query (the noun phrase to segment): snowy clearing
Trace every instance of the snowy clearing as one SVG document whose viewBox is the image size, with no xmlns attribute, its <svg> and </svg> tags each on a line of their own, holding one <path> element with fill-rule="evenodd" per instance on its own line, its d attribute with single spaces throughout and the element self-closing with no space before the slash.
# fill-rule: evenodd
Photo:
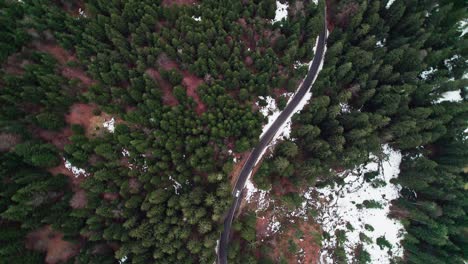
<svg viewBox="0 0 468 264">
<path fill-rule="evenodd" d="M 80 176 L 82 176 L 86 177 L 90 175 L 90 174 L 83 169 L 72 165 L 71 162 L 64 158 L 63 159 L 65 168 L 66 168 L 73 173 L 74 177 L 76 178 Z"/>
<path fill-rule="evenodd" d="M 280 21 L 283 19 L 287 18 L 288 13 L 287 8 L 288 10 L 288 3 L 282 4 L 281 2 L 277 1 L 276 1 L 276 6 L 275 17 L 272 21 L 272 23 L 275 23 Z"/>
<path fill-rule="evenodd" d="M 468 33 L 468 19 L 465 19 L 459 22 L 459 29 L 461 32 L 461 33 L 460 37 L 464 37 L 463 36 Z"/>
<path fill-rule="evenodd" d="M 391 5 L 396 1 L 394 0 L 389 0 L 386 5 L 385 8 L 388 9 L 389 9 Z"/>
<path fill-rule="evenodd" d="M 403 250 L 400 242 L 404 234 L 404 228 L 398 220 L 388 218 L 391 201 L 398 198 L 400 187 L 390 183 L 391 179 L 398 177 L 401 158 L 401 153 L 384 144 L 383 151 L 386 159 L 382 161 L 374 156 L 370 156 L 371 162 L 360 166 L 351 171 L 346 171 L 340 174 L 344 179 L 344 185 L 319 189 L 319 200 L 326 201 L 317 205 L 319 213 L 318 220 L 324 231 L 331 235 L 330 240 L 324 240 L 320 259 L 322 263 L 332 263 L 332 249 L 336 247 L 337 239 L 334 232 L 340 229 L 346 231 L 346 240 L 343 245 L 349 262 L 353 258 L 355 247 L 362 243 L 364 249 L 371 255 L 371 263 L 390 263 L 392 258 L 402 256 Z M 392 244 L 392 248 L 381 248 L 375 243 L 379 237 L 383 237 Z M 364 180 L 365 173 L 375 172 L 378 171 L 378 175 L 368 181 Z M 365 243 L 362 234 L 370 238 L 373 242 Z"/>
<path fill-rule="evenodd" d="M 115 129 L 115 118 L 113 117 L 108 121 L 103 122 L 103 127 L 105 127 L 109 132 L 114 133 Z"/>
<path fill-rule="evenodd" d="M 463 100 L 463 98 L 461 96 L 460 90 L 455 90 L 457 91 L 450 91 L 443 93 L 439 99 L 437 99 L 436 103 L 440 103 L 445 101 L 452 102 L 458 102 Z"/>
<path fill-rule="evenodd" d="M 262 211 L 266 209 L 267 209 L 270 204 L 270 201 L 268 196 L 266 195 L 269 195 L 270 190 L 267 191 L 256 188 L 251 180 L 251 179 L 250 175 L 246 183 L 245 188 L 246 192 L 245 196 L 245 200 L 249 203 L 255 201 L 257 205 L 256 212 Z M 258 195 L 258 197 L 256 196 L 253 195 Z"/>
</svg>

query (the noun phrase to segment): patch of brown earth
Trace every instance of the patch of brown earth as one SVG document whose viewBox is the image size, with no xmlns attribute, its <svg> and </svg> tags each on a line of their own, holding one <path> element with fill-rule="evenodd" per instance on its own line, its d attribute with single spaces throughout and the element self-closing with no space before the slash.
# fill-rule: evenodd
<svg viewBox="0 0 468 264">
<path fill-rule="evenodd" d="M 55 175 L 62 174 L 68 177 L 70 181 L 70 185 L 72 189 L 72 191 L 76 192 L 80 190 L 80 185 L 84 180 L 85 179 L 84 175 L 74 175 L 72 171 L 65 167 L 65 163 L 63 159 L 60 165 L 56 167 L 50 168 L 48 170 L 51 174 L 55 176 Z"/>
<path fill-rule="evenodd" d="M 245 151 L 247 152 L 239 153 L 233 153 L 233 154 L 237 161 L 234 165 L 232 170 L 228 177 L 230 180 L 230 182 L 233 189 L 235 185 L 238 177 L 239 177 L 240 172 L 246 161 L 251 152 L 252 151 Z"/>
<path fill-rule="evenodd" d="M 20 58 L 20 53 L 15 53 L 17 54 L 10 55 L 6 60 L 2 67 L 4 69 L 5 73 L 13 75 L 22 75 L 24 72 L 24 66 L 29 62 Z"/>
<path fill-rule="evenodd" d="M 272 190 L 276 196 L 279 196 L 294 192 L 298 192 L 299 190 L 296 186 L 291 183 L 287 178 L 281 177 L 278 182 L 277 180 L 273 186 Z"/>
<path fill-rule="evenodd" d="M 0 152 L 8 151 L 16 145 L 20 143 L 21 141 L 21 139 L 19 135 L 12 134 L 8 133 L 0 133 Z"/>
<path fill-rule="evenodd" d="M 41 129 L 35 129 L 34 133 L 38 135 L 38 136 L 46 141 L 51 143 L 57 147 L 58 149 L 63 150 L 65 145 L 70 144 L 70 142 L 69 138 L 72 134 L 71 128 L 67 127 L 61 131 L 59 132 Z"/>
<path fill-rule="evenodd" d="M 108 122 L 112 120 L 112 117 L 114 120 L 114 126 L 118 124 L 123 122 L 121 119 L 113 117 L 108 114 L 103 112 L 102 111 L 100 115 L 91 117 L 89 121 L 89 126 L 87 130 L 86 131 L 87 136 L 90 137 L 97 137 L 101 136 L 106 132 L 109 130 L 104 126 L 104 122 Z"/>
<path fill-rule="evenodd" d="M 263 213 L 262 214 L 262 215 L 257 217 L 256 226 L 256 237 L 257 241 L 261 241 L 262 242 L 267 238 L 272 235 L 270 229 L 269 231 L 268 227 L 273 215 L 272 211 L 267 211 Z"/>
<path fill-rule="evenodd" d="M 181 5 L 190 5 L 198 3 L 198 1 L 196 0 L 163 0 L 162 3 L 163 6 Z"/>
<path fill-rule="evenodd" d="M 77 79 L 81 81 L 86 87 L 88 87 L 96 83 L 97 82 L 93 80 L 89 77 L 86 74 L 83 70 L 76 68 L 67 67 L 63 67 L 63 68 L 61 72 L 63 76 L 69 79 Z"/>
<path fill-rule="evenodd" d="M 99 136 L 107 130 L 104 126 L 104 122 L 110 121 L 113 117 L 107 114 L 108 113 L 101 112 L 101 114 L 96 116 L 93 111 L 97 110 L 97 106 L 93 104 L 76 103 L 71 106 L 69 110 L 69 113 L 65 115 L 65 119 L 68 124 L 78 124 L 84 127 L 87 137 L 94 137 Z M 114 118 L 115 125 L 123 121 L 119 119 Z"/>
<path fill-rule="evenodd" d="M 46 252 L 45 263 L 49 264 L 62 263 L 67 262 L 70 257 L 74 256 L 79 253 L 80 246 L 63 240 L 63 234 L 59 232 L 54 230 L 49 226 L 45 226 L 30 233 L 26 237 L 26 248 L 42 252 Z"/>
<path fill-rule="evenodd" d="M 288 91 L 284 88 L 276 88 L 272 90 L 273 94 L 274 94 L 275 98 L 278 98 L 285 95 Z"/>
<path fill-rule="evenodd" d="M 103 200 L 104 199 L 110 201 L 111 201 L 115 200 L 119 198 L 119 194 L 117 193 L 112 193 L 104 192 L 106 193 L 102 193 Z"/>
<path fill-rule="evenodd" d="M 158 57 L 156 62 L 161 68 L 165 70 L 178 69 L 178 64 L 167 56 L 165 53 L 161 53 Z"/>
<path fill-rule="evenodd" d="M 86 207 L 87 203 L 87 199 L 85 190 L 81 189 L 77 190 L 79 191 L 76 191 L 70 200 L 70 206 L 75 209 L 84 208 Z"/>
<path fill-rule="evenodd" d="M 171 84 L 162 78 L 159 72 L 154 69 L 150 68 L 145 71 L 146 75 L 147 74 L 157 82 L 163 93 L 163 97 L 162 98 L 163 102 L 165 105 L 174 106 L 178 105 L 180 103 L 178 101 L 172 93 L 172 88 Z"/>
<path fill-rule="evenodd" d="M 54 44 L 48 44 L 36 42 L 32 43 L 36 49 L 42 52 L 50 53 L 60 64 L 64 65 L 68 62 L 72 61 L 76 61 L 76 60 L 75 56 L 71 54 L 67 51 L 58 45 Z"/>
<path fill-rule="evenodd" d="M 248 67 L 252 66 L 253 64 L 253 60 L 250 56 L 246 56 L 244 60 L 245 65 Z"/>
<path fill-rule="evenodd" d="M 273 243 L 275 246 L 271 252 L 271 257 L 275 260 L 279 260 L 282 255 L 287 261 L 287 263 L 302 263 L 313 264 L 318 263 L 320 248 L 320 242 L 318 238 L 320 235 L 320 227 L 311 221 L 305 221 L 302 219 L 295 219 L 294 223 L 288 223 L 286 227 L 284 225 L 282 232 L 276 235 Z M 299 252 L 290 252 L 290 240 L 296 244 Z M 298 236 L 299 232 L 303 236 Z"/>
<path fill-rule="evenodd" d="M 182 71 L 184 78 L 183 76 L 182 84 L 186 87 L 187 91 L 187 95 L 193 98 L 197 104 L 197 106 L 195 110 L 199 116 L 200 115 L 203 114 L 206 110 L 206 106 L 201 100 L 197 92 L 197 89 L 199 85 L 203 83 L 202 79 L 192 74 L 187 71 Z"/>
</svg>

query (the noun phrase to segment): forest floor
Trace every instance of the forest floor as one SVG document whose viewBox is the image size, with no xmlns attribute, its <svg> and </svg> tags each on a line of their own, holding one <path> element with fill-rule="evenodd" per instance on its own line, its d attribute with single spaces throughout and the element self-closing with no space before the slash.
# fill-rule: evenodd
<svg viewBox="0 0 468 264">
<path fill-rule="evenodd" d="M 256 253 L 258 257 L 263 254 L 267 254 L 273 261 L 278 261 L 282 258 L 289 263 L 317 263 L 319 257 L 321 246 L 321 231 L 320 226 L 316 223 L 312 217 L 308 217 L 308 212 L 302 212 L 299 210 L 291 210 L 288 205 L 283 202 L 280 197 L 288 193 L 298 191 L 296 187 L 287 182 L 285 188 L 274 187 L 268 191 L 259 190 L 254 187 L 250 187 L 246 198 L 240 208 L 246 211 L 255 212 L 257 218 L 256 225 L 256 244 L 258 248 L 265 247 L 269 250 L 262 252 L 259 249 Z"/>
<path fill-rule="evenodd" d="M 35 250 L 37 251 L 46 252 L 45 263 L 49 264 L 64 263 L 72 256 L 78 254 L 80 245 L 75 244 L 71 243 L 67 241 L 63 240 L 63 235 L 59 232 L 55 231 L 49 226 L 45 226 L 37 230 L 28 234 L 26 238 L 26 248 Z"/>
<path fill-rule="evenodd" d="M 187 95 L 193 98 L 194 100 L 197 104 L 197 106 L 195 110 L 199 116 L 200 115 L 202 114 L 207 110 L 206 106 L 201 100 L 197 92 L 197 87 L 198 89 L 199 85 L 203 83 L 202 79 L 192 74 L 187 71 L 183 71 L 182 73 L 184 77 L 183 78 L 182 83 L 187 90 Z"/>
<path fill-rule="evenodd" d="M 160 88 L 161 88 L 163 94 L 162 96 L 163 104 L 170 106 L 175 106 L 179 104 L 178 100 L 175 97 L 172 93 L 172 87 L 168 81 L 164 80 L 158 71 L 152 68 L 146 69 L 146 73 L 158 83 Z"/>
<path fill-rule="evenodd" d="M 57 147 L 58 149 L 63 150 L 65 145 L 70 143 L 69 138 L 72 134 L 71 125 L 76 124 L 83 126 L 88 136 L 96 136 L 99 130 L 104 131 L 103 126 L 103 122 L 109 120 L 110 116 L 104 113 L 96 116 L 93 111 L 97 109 L 97 106 L 90 104 L 77 103 L 70 106 L 68 113 L 65 113 L 65 120 L 68 125 L 60 131 L 47 131 L 33 126 L 31 133 L 37 133 L 41 138 Z M 63 240 L 63 233 L 53 230 L 51 226 L 44 226 L 29 233 L 25 241 L 26 247 L 32 249 L 46 253 L 45 262 L 49 264 L 64 263 L 71 257 L 79 253 L 80 245 Z M 51 55 L 57 60 L 57 66 L 63 77 L 72 80 L 78 80 L 74 91 L 78 94 L 85 92 L 89 86 L 96 83 L 81 68 L 71 67 L 67 64 L 76 60 L 76 57 L 55 43 L 51 43 L 33 42 L 32 48 Z M 62 158 L 61 164 L 48 170 L 53 175 L 63 174 L 69 178 L 69 184 L 73 192 L 73 195 L 70 201 L 70 206 L 74 208 L 85 208 L 87 203 L 86 192 L 79 186 L 88 174 L 83 170 L 74 167 L 66 160 Z M 27 60 L 22 62 L 15 64 L 22 66 L 11 70 L 14 72 L 22 73 L 21 67 L 27 64 Z M 16 60 L 13 54 L 9 60 Z"/>
</svg>

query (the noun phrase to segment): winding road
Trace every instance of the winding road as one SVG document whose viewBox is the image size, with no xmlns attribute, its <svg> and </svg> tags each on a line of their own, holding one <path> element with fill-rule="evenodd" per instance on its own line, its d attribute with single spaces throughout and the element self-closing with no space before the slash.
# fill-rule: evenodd
<svg viewBox="0 0 468 264">
<path fill-rule="evenodd" d="M 324 27 L 318 38 L 315 54 L 312 63 L 306 76 L 301 85 L 294 96 L 268 130 L 264 133 L 256 147 L 253 150 L 247 159 L 240 173 L 232 193 L 234 200 L 224 220 L 224 228 L 218 244 L 217 257 L 217 264 L 227 264 L 227 254 L 231 228 L 234 217 L 242 199 L 242 195 L 240 195 L 245 186 L 247 180 L 258 160 L 259 160 L 271 141 L 277 133 L 280 128 L 294 113 L 296 108 L 304 96 L 310 89 L 318 74 L 321 65 L 324 59 L 326 43 L 327 42 L 328 32 L 326 26 L 326 10 L 325 8 L 324 23 Z"/>
</svg>

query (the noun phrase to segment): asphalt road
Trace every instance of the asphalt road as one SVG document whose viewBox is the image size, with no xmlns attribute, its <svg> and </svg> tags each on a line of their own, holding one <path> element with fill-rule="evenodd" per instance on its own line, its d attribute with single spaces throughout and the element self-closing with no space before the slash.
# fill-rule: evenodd
<svg viewBox="0 0 468 264">
<path fill-rule="evenodd" d="M 227 264 L 227 254 L 231 228 L 235 213 L 238 209 L 242 197 L 241 193 L 245 186 L 246 181 L 253 169 L 257 161 L 261 156 L 263 152 L 283 124 L 293 113 L 296 107 L 301 100 L 303 96 L 307 93 L 318 73 L 319 68 L 324 58 L 325 48 L 327 39 L 326 18 L 325 16 L 324 28 L 319 36 L 318 43 L 312 64 L 300 88 L 269 129 L 264 134 L 257 145 L 253 150 L 244 165 L 237 180 L 232 194 L 234 198 L 234 200 L 224 220 L 224 228 L 219 241 L 217 260 L 217 264 Z"/>
</svg>

